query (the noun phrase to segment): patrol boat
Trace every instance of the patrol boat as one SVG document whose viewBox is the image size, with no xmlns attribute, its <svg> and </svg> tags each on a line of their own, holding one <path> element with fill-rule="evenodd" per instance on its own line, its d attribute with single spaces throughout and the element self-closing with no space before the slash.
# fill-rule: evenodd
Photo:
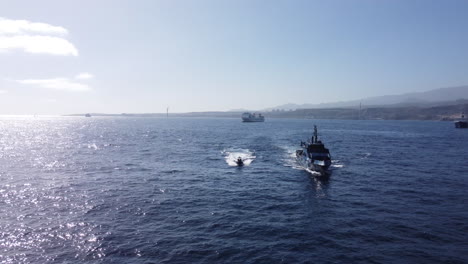
<svg viewBox="0 0 468 264">
<path fill-rule="evenodd" d="M 328 176 L 332 172 L 328 169 L 331 165 L 331 156 L 328 149 L 324 145 L 318 138 L 317 126 L 314 125 L 314 134 L 309 142 L 301 142 L 301 149 L 296 151 L 296 158 L 299 164 L 307 170 L 319 172 L 321 176 Z"/>
</svg>

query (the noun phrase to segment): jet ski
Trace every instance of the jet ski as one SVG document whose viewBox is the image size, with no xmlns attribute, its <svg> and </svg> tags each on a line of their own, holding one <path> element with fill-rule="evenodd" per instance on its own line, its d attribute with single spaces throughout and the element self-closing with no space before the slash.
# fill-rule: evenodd
<svg viewBox="0 0 468 264">
<path fill-rule="evenodd" d="M 238 157 L 237 161 L 236 159 L 236 164 L 239 166 L 243 166 L 244 164 L 244 163 L 241 157 Z"/>
</svg>

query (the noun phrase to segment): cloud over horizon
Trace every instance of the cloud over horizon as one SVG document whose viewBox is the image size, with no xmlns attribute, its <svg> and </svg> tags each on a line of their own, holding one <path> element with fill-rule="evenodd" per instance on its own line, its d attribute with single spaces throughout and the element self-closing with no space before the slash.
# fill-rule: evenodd
<svg viewBox="0 0 468 264">
<path fill-rule="evenodd" d="M 0 17 L 0 53 L 18 49 L 28 53 L 39 54 L 61 55 L 64 56 L 78 56 L 78 51 L 74 45 L 63 37 L 69 33 L 65 28 L 44 23 L 35 22 L 31 22 L 27 20 L 13 20 Z"/>
</svg>

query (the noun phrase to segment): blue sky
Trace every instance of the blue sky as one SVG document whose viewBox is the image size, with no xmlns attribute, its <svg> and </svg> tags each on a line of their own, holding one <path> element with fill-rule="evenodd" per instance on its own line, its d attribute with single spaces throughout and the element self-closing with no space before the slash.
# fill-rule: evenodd
<svg viewBox="0 0 468 264">
<path fill-rule="evenodd" d="M 188 0 L 82 1 L 8 1 L 0 0 L 0 114 L 59 114 L 92 112 L 119 113 L 164 112 L 168 105 L 173 112 L 224 110 L 240 108 L 259 109 L 287 103 L 321 103 L 356 99 L 373 96 L 421 91 L 468 84 L 468 1 L 461 0 L 435 1 L 396 0 L 286 1 L 233 0 L 229 1 Z"/>
</svg>

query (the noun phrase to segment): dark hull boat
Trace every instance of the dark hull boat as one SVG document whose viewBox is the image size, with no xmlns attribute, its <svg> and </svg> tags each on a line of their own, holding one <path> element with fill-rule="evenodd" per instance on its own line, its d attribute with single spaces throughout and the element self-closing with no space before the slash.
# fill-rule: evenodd
<svg viewBox="0 0 468 264">
<path fill-rule="evenodd" d="M 455 123 L 455 127 L 458 128 L 468 128 L 468 121 L 456 121 Z"/>
<path fill-rule="evenodd" d="M 318 140 L 318 135 L 317 128 L 318 127 L 314 126 L 314 134 L 310 142 L 301 142 L 301 149 L 296 151 L 296 158 L 299 164 L 307 170 L 319 172 L 321 176 L 329 176 L 332 172 L 328 169 L 331 165 L 331 156 L 328 149 L 324 145 L 321 141 Z"/>
<path fill-rule="evenodd" d="M 464 113 L 462 113 L 461 118 L 460 120 L 454 122 L 456 128 L 468 128 L 468 121 L 465 117 Z"/>
</svg>

